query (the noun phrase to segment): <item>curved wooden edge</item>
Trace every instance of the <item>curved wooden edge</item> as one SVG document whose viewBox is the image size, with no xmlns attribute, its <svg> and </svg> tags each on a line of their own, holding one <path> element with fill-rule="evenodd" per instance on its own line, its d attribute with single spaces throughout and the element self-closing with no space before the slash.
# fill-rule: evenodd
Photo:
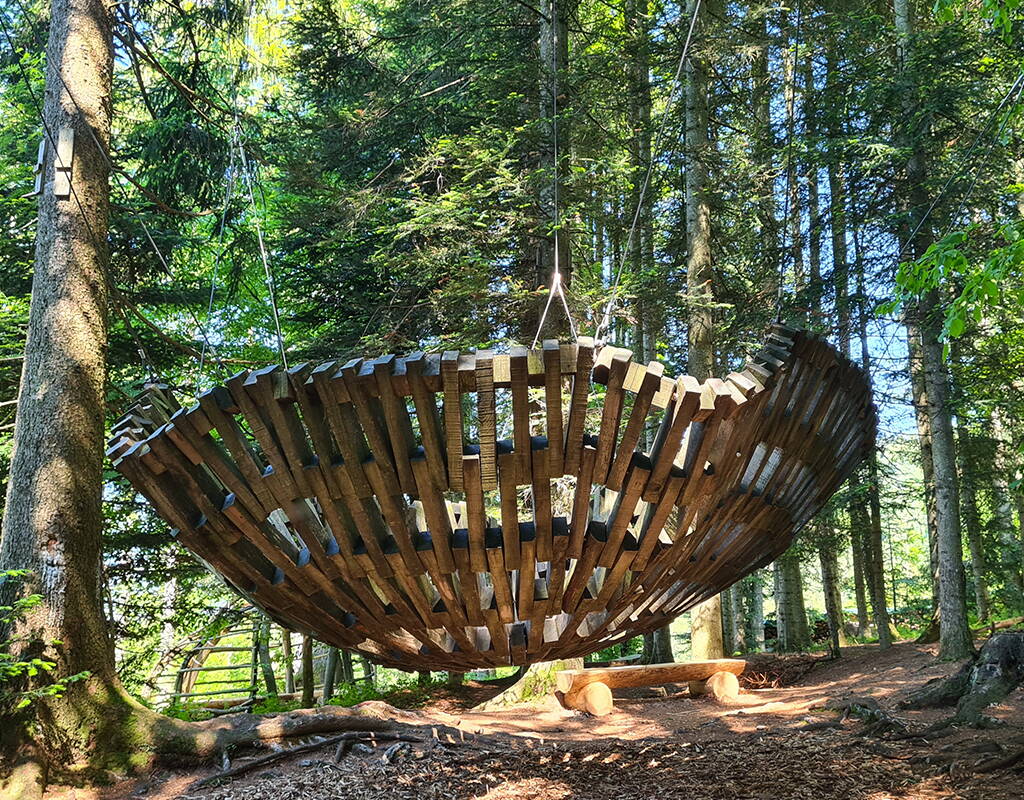
<svg viewBox="0 0 1024 800">
<path fill-rule="evenodd" d="M 464 669 L 581 656 L 620 637 L 658 627 L 724 584 L 773 559 L 844 476 L 871 444 L 876 417 L 864 374 L 819 337 L 776 325 L 744 370 L 721 379 L 665 378 L 662 365 L 634 363 L 630 351 L 585 340 L 569 346 L 547 339 L 542 350 L 394 356 L 241 372 L 183 409 L 167 386 L 157 384 L 114 426 L 108 454 L 114 464 L 176 529 L 174 535 L 277 621 L 394 666 Z M 758 525 L 766 535 L 725 545 L 723 529 L 675 539 L 670 531 L 687 531 L 714 507 L 736 525 Z M 578 490 L 569 519 L 552 517 L 551 479 L 563 474 L 577 476 Z M 511 388 L 512 438 L 497 441 L 497 389 Z M 546 436 L 534 436 L 528 387 L 546 388 Z M 616 492 L 615 505 L 595 515 L 588 501 L 592 484 Z M 656 408 L 666 410 L 648 455 L 636 447 Z M 518 518 L 515 496 L 526 485 L 534 502 L 533 521 Z M 498 488 L 502 500 L 500 526 L 487 515 L 485 492 Z M 692 580 L 673 591 L 674 563 L 689 559 Z M 781 440 L 797 443 L 780 455 L 772 449 L 766 419 Z M 602 399 L 599 426 L 589 424 L 585 414 L 593 396 Z M 492 574 L 494 598 L 466 575 Z M 531 564 L 551 563 L 538 584 Z M 651 504 L 649 516 L 633 517 L 640 500 Z M 444 499 L 445 490 L 466 493 L 462 501 Z M 653 683 L 688 679 L 664 676 Z M 471 391 L 477 403 L 462 403 Z"/>
<path fill-rule="evenodd" d="M 563 670 L 556 674 L 556 688 L 568 696 L 590 684 L 599 682 L 610 688 L 632 688 L 663 684 L 706 680 L 716 673 L 724 672 L 739 676 L 746 667 L 746 662 L 740 659 L 714 659 L 703 661 L 602 668 L 587 668 L 580 670 Z"/>
</svg>

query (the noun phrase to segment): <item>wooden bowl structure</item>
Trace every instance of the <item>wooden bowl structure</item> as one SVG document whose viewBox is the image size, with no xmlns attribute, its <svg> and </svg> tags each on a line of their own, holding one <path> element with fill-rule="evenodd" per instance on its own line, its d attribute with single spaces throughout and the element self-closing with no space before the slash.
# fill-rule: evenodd
<svg viewBox="0 0 1024 800">
<path fill-rule="evenodd" d="M 580 656 L 658 627 L 777 557 L 857 465 L 874 440 L 876 419 L 865 374 L 821 339 L 778 325 L 746 368 L 723 379 L 666 378 L 661 363 L 635 364 L 629 351 L 583 338 L 571 345 L 546 340 L 538 351 L 515 346 L 509 354 L 446 352 L 241 372 L 182 409 L 166 387 L 154 385 L 114 428 L 109 454 L 114 465 L 175 529 L 178 540 L 282 625 L 399 668 L 457 671 Z"/>
</svg>

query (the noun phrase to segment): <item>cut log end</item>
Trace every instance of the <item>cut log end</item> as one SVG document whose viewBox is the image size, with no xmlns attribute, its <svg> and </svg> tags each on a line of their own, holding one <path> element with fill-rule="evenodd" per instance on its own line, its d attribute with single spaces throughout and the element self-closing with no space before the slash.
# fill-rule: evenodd
<svg viewBox="0 0 1024 800">
<path fill-rule="evenodd" d="M 710 695 L 717 701 L 721 703 L 729 703 L 737 701 L 739 693 L 739 682 L 737 676 L 731 672 L 716 672 L 707 679 L 702 681 L 689 681 L 689 688 L 690 694 L 695 697 L 699 696 Z"/>
<path fill-rule="evenodd" d="M 614 711 L 614 704 L 611 690 L 606 684 L 595 681 L 565 695 L 564 702 L 567 707 L 585 712 L 598 717 L 604 716 Z"/>
</svg>

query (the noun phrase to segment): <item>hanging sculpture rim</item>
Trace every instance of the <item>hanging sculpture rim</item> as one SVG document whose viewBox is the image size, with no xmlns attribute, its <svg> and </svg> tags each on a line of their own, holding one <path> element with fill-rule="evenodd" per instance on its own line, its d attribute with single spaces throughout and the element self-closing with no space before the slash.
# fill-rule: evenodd
<svg viewBox="0 0 1024 800">
<path fill-rule="evenodd" d="M 546 340 L 540 350 L 423 353 L 241 372 L 182 409 L 168 388 L 154 385 L 114 427 L 108 454 L 115 466 L 174 528 L 176 537 L 236 589 L 282 625 L 398 668 L 458 671 L 581 656 L 659 626 L 777 557 L 852 471 L 874 441 L 876 418 L 865 373 L 820 338 L 777 324 L 745 369 L 721 379 L 667 378 L 661 363 L 639 364 L 623 348 Z"/>
</svg>

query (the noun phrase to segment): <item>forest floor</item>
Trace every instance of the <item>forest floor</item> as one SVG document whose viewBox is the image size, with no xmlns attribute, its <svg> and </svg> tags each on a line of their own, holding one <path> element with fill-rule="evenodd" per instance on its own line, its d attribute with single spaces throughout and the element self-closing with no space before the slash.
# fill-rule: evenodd
<svg viewBox="0 0 1024 800">
<path fill-rule="evenodd" d="M 874 646 L 848 647 L 839 661 L 820 661 L 792 685 L 744 691 L 736 705 L 722 706 L 707 698 L 690 698 L 685 687 L 616 691 L 616 711 L 599 719 L 563 709 L 557 701 L 487 713 L 471 711 L 472 706 L 497 692 L 494 683 L 471 684 L 445 692 L 421 710 L 424 743 L 358 748 L 336 762 L 333 745 L 289 757 L 220 784 L 199 784 L 218 771 L 162 771 L 101 789 L 53 787 L 47 800 L 116 800 L 188 798 L 192 800 L 310 800 L 314 798 L 350 798 L 362 800 L 613 800 L 834 800 L 940 799 L 1005 800 L 1024 798 L 1024 764 L 984 775 L 973 768 L 988 757 L 1024 748 L 1024 691 L 1018 690 L 988 713 L 1006 723 L 992 730 L 955 729 L 944 738 L 893 740 L 864 735 L 864 722 L 835 710 L 852 699 L 873 698 L 882 709 L 917 730 L 948 715 L 950 710 L 899 711 L 898 702 L 929 679 L 948 675 L 956 665 L 936 661 L 934 647 L 901 642 L 885 653 Z M 430 724 L 452 726 L 466 732 L 465 740 L 448 743 L 431 738 Z M 239 753 L 232 766 L 245 762 Z"/>
</svg>

